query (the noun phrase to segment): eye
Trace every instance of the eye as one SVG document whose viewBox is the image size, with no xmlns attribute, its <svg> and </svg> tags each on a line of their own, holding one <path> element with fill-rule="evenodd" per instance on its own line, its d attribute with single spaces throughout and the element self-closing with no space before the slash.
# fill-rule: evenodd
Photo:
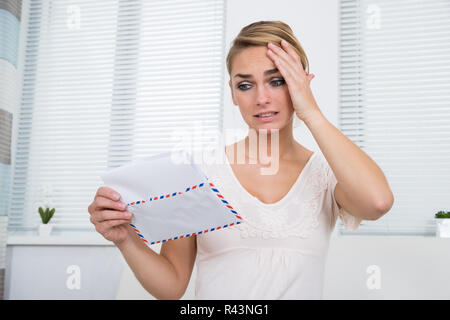
<svg viewBox="0 0 450 320">
<path fill-rule="evenodd" d="M 273 79 L 271 82 L 271 83 L 274 87 L 278 87 L 284 84 L 285 84 L 285 80 L 283 78 L 279 78 L 277 79 Z M 246 91 L 250 89 L 251 85 L 247 83 L 241 82 L 237 87 L 238 89 L 242 91 Z"/>
<path fill-rule="evenodd" d="M 273 83 L 277 84 L 279 85 L 273 85 L 276 87 L 283 85 L 285 82 L 285 80 L 283 79 L 278 79 L 274 80 L 270 83 L 275 84 Z"/>
<path fill-rule="evenodd" d="M 240 90 L 245 91 L 249 89 L 248 87 L 244 87 L 246 86 L 250 86 L 250 85 L 246 83 L 242 83 L 240 84 L 236 87 Z"/>
</svg>

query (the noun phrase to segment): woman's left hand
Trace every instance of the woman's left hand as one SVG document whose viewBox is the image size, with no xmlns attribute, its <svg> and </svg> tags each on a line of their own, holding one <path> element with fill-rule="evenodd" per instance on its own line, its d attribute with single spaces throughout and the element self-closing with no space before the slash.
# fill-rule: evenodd
<svg viewBox="0 0 450 320">
<path fill-rule="evenodd" d="M 282 40 L 281 43 L 281 48 L 271 43 L 268 44 L 268 49 L 267 54 L 274 62 L 274 63 L 286 81 L 293 105 L 294 111 L 301 120 L 305 121 L 305 119 L 314 114 L 320 110 L 315 100 L 310 87 L 310 81 L 314 78 L 314 74 L 306 74 L 298 54 L 286 41 Z"/>
</svg>

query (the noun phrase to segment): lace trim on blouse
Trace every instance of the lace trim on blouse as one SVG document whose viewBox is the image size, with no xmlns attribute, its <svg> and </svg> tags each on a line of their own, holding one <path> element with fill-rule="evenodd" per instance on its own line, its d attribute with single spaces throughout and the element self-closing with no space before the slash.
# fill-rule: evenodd
<svg viewBox="0 0 450 320">
<path fill-rule="evenodd" d="M 249 198 L 248 194 L 236 191 L 236 182 L 229 175 L 228 171 L 218 167 L 210 174 L 209 179 L 217 185 L 235 207 L 243 218 L 244 222 L 228 229 L 239 229 L 241 238 L 261 238 L 265 239 L 294 237 L 305 238 L 309 237 L 312 231 L 319 226 L 319 215 L 321 211 L 319 206 L 321 197 L 323 193 L 327 188 L 327 181 L 326 168 L 323 162 L 318 159 L 311 159 L 310 167 L 305 169 L 310 170 L 307 174 L 306 180 L 299 181 L 291 188 L 296 188 L 279 204 L 275 202 L 271 208 L 267 208 L 253 199 Z M 300 192 L 304 193 L 307 196 L 304 202 L 299 200 Z"/>
</svg>

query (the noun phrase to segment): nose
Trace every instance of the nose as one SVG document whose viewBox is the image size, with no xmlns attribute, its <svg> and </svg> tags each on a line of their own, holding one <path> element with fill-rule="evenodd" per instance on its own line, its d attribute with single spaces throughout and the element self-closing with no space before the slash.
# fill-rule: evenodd
<svg viewBox="0 0 450 320">
<path fill-rule="evenodd" d="M 271 100 L 270 95 L 269 89 L 264 86 L 260 86 L 257 91 L 257 105 L 262 105 L 269 104 Z"/>
</svg>

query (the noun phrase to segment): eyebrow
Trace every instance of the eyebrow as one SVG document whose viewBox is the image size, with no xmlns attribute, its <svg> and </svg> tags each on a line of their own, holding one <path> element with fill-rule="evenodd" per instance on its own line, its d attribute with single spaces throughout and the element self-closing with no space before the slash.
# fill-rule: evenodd
<svg viewBox="0 0 450 320">
<path fill-rule="evenodd" d="M 277 73 L 280 71 L 276 68 L 268 70 L 267 69 L 264 73 L 264 77 L 265 76 L 273 74 Z M 254 77 L 250 74 L 241 74 L 239 73 L 234 76 L 235 77 L 240 77 L 245 79 Z"/>
</svg>

